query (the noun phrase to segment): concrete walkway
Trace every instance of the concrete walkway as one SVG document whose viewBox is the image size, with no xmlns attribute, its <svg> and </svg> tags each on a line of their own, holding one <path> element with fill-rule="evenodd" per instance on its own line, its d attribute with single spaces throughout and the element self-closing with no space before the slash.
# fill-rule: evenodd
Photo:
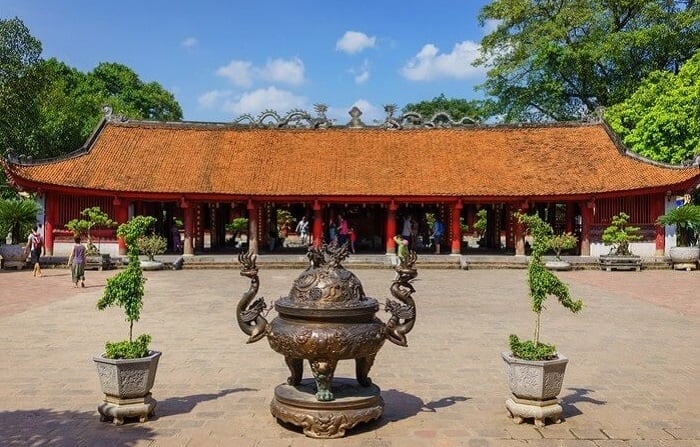
<svg viewBox="0 0 700 447">
<path fill-rule="evenodd" d="M 132 423 L 120 426 L 100 422 L 96 409 L 101 395 L 92 356 L 102 351 L 104 341 L 127 338 L 129 330 L 121 309 L 95 310 L 106 279 L 117 271 L 88 271 L 86 289 L 72 289 L 68 270 L 46 268 L 44 277 L 33 278 L 30 270 L 0 272 L 0 446 L 345 446 L 390 447 L 453 446 L 673 446 L 700 446 L 700 273 L 657 270 L 630 272 L 575 271 L 558 274 L 587 305 L 580 315 L 571 315 L 552 300 L 543 316 L 543 340 L 554 343 L 570 360 L 561 396 L 565 422 L 538 429 L 531 424 L 515 425 L 506 415 L 504 401 L 509 395 L 500 353 L 506 349 L 508 333 L 529 337 L 535 319 L 529 308 L 525 270 L 422 269 L 415 284 L 418 318 L 406 349 L 387 343 L 380 352 L 370 375 L 381 389 L 386 405 L 381 420 L 357 427 L 340 440 L 312 440 L 275 422 L 268 407 L 274 388 L 289 375 L 281 356 L 271 350 L 264 340 L 248 346 L 235 321 L 235 305 L 249 283 L 234 270 L 192 270 L 147 272 L 145 307 L 134 333 L 151 333 L 153 348 L 163 351 L 153 395 L 158 400 L 157 417 L 144 424 Z M 262 267 L 260 293 L 268 302 L 286 294 L 300 270 Z M 384 302 L 394 273 L 390 268 L 356 269 L 367 294 Z M 336 377 L 354 377 L 354 363 L 341 361 Z"/>
</svg>

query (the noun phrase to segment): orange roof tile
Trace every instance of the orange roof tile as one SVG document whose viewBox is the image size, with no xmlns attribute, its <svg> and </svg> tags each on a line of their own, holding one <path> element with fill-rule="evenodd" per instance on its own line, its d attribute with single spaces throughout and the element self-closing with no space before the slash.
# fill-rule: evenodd
<svg viewBox="0 0 700 447">
<path fill-rule="evenodd" d="M 699 167 L 677 168 L 655 165 L 621 153 L 602 124 L 568 125 L 529 127 L 483 127 L 440 129 L 389 130 L 376 128 L 286 129 L 267 129 L 208 124 L 137 122 L 114 123 L 106 121 L 86 154 L 44 164 L 11 166 L 13 176 L 36 185 L 84 188 L 118 192 L 290 196 L 537 196 L 594 194 L 655 188 L 700 180 Z"/>
</svg>

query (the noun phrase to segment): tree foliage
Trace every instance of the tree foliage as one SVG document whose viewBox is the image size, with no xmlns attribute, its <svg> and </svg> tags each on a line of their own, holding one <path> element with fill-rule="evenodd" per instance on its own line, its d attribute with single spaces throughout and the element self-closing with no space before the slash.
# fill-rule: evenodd
<svg viewBox="0 0 700 447">
<path fill-rule="evenodd" d="M 482 39 L 482 55 L 476 64 L 489 68 L 486 83 L 479 87 L 497 99 L 496 110 L 508 121 L 522 120 L 537 121 L 578 119 L 592 112 L 598 106 L 610 106 L 621 102 L 631 95 L 649 73 L 660 70 L 676 73 L 685 61 L 698 50 L 700 41 L 700 5 L 693 1 L 649 0 L 494 0 L 482 9 L 479 16 L 480 22 L 495 21 L 497 28 Z"/>
<path fill-rule="evenodd" d="M 478 121 L 483 121 L 492 116 L 491 110 L 493 103 L 488 100 L 470 100 L 454 98 L 446 98 L 443 93 L 431 100 L 408 104 L 402 109 L 403 113 L 412 112 L 417 112 L 425 119 L 431 119 L 436 113 L 445 112 L 454 120 L 460 120 L 466 117 L 474 119 Z"/>
<path fill-rule="evenodd" d="M 75 150 L 82 146 L 103 116 L 103 106 L 109 106 L 117 114 L 133 119 L 146 119 L 175 121 L 182 119 L 182 110 L 172 94 L 164 89 L 156 82 L 143 82 L 132 69 L 122 64 L 103 62 L 87 73 L 83 73 L 55 59 L 43 60 L 41 43 L 33 37 L 19 18 L 0 20 L 0 153 L 12 148 L 15 152 L 38 158 L 55 157 Z"/>
<path fill-rule="evenodd" d="M 654 160 L 677 164 L 691 159 L 700 154 L 700 51 L 683 65 L 677 75 L 666 71 L 656 71 L 650 74 L 627 100 L 612 107 L 606 111 L 605 116 L 611 127 L 631 150 L 641 155 Z"/>
</svg>

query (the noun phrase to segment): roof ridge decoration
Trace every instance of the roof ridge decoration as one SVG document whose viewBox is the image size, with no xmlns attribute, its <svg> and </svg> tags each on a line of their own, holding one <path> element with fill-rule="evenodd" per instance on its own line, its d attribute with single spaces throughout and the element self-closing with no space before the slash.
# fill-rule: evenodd
<svg viewBox="0 0 700 447">
<path fill-rule="evenodd" d="M 266 109 L 256 117 L 248 113 L 239 116 L 231 123 L 254 128 L 295 128 L 326 129 L 332 127 L 360 128 L 371 127 L 393 130 L 403 129 L 469 127 L 481 123 L 476 119 L 467 116 L 456 121 L 447 111 L 439 111 L 427 120 L 419 112 L 409 111 L 397 117 L 393 116 L 398 106 L 394 104 L 384 105 L 385 116 L 383 121 L 375 120 L 376 125 L 368 126 L 359 118 L 363 113 L 359 107 L 353 106 L 348 113 L 351 117 L 350 121 L 344 126 L 335 126 L 335 120 L 328 118 L 326 114 L 328 106 L 321 103 L 314 104 L 315 117 L 305 110 L 301 109 L 292 109 L 283 116 L 273 109 Z"/>
</svg>

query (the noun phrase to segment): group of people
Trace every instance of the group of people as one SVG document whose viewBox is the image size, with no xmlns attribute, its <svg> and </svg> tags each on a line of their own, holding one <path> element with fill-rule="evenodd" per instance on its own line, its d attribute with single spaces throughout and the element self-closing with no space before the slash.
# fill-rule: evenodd
<svg viewBox="0 0 700 447">
<path fill-rule="evenodd" d="M 71 270 L 71 276 L 73 287 L 85 287 L 85 278 L 84 274 L 87 257 L 87 249 L 81 242 L 81 237 L 78 235 L 74 235 L 74 245 L 69 256 L 68 265 Z M 39 226 L 34 226 L 29 234 L 25 248 L 25 254 L 30 260 L 33 265 L 33 277 L 41 277 L 42 273 L 40 263 L 40 257 L 45 254 L 45 249 L 44 240 L 40 230 Z"/>
<path fill-rule="evenodd" d="M 339 214 L 336 220 L 330 220 L 328 228 L 328 240 L 330 244 L 336 244 L 341 246 L 347 244 L 351 252 L 355 254 L 355 246 L 357 235 L 353 227 L 350 227 L 347 221 L 342 214 Z"/>
<path fill-rule="evenodd" d="M 400 236 L 401 240 L 407 242 L 404 244 L 399 245 L 406 245 L 406 249 L 414 251 L 418 248 L 419 242 L 419 222 L 409 214 L 403 217 L 402 230 Z M 441 248 L 441 240 L 444 234 L 444 226 L 439 218 L 436 217 L 429 229 L 429 242 L 428 246 L 434 247 L 434 253 L 439 255 Z"/>
</svg>

